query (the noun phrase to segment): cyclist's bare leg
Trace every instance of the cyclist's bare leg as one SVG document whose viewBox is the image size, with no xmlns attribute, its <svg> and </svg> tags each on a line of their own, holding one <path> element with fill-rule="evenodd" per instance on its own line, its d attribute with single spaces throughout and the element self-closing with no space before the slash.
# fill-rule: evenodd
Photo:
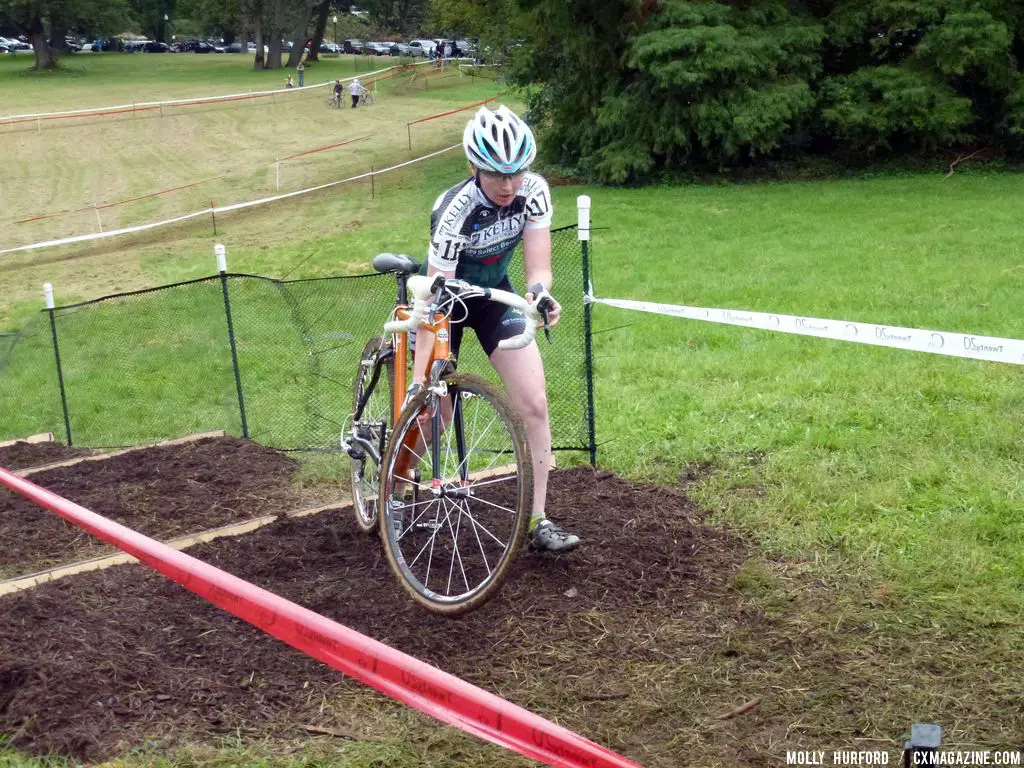
<svg viewBox="0 0 1024 768">
<path fill-rule="evenodd" d="M 543 363 L 535 342 L 523 348 L 514 350 L 496 349 L 490 356 L 491 362 L 501 377 L 509 396 L 524 422 L 527 432 L 527 436 L 534 463 L 534 494 L 532 511 L 535 515 L 544 512 L 551 455 L 551 438 Z"/>
</svg>

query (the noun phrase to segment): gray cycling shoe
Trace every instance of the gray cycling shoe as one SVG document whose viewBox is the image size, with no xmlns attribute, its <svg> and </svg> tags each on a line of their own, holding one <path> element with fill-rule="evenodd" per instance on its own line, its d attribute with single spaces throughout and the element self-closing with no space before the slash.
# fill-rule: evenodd
<svg viewBox="0 0 1024 768">
<path fill-rule="evenodd" d="M 537 523 L 530 534 L 530 544 L 535 550 L 557 553 L 567 552 L 576 548 L 580 542 L 580 538 L 576 535 L 563 530 L 550 520 L 544 519 Z"/>
</svg>

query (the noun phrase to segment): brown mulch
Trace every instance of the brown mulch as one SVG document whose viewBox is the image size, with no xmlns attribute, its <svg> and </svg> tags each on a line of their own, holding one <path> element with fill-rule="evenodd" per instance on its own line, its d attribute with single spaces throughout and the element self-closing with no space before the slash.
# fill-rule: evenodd
<svg viewBox="0 0 1024 768">
<path fill-rule="evenodd" d="M 414 605 L 397 584 L 381 554 L 378 540 L 358 535 L 348 509 L 278 522 L 251 534 L 194 547 L 189 553 L 395 647 L 576 728 L 587 725 L 595 714 L 622 725 L 622 732 L 583 731 L 606 745 L 631 751 L 633 721 L 611 716 L 626 703 L 643 707 L 643 696 L 632 690 L 632 671 L 672 660 L 682 653 L 679 642 L 699 648 L 702 636 L 722 631 L 721 611 L 732 604 L 729 583 L 746 555 L 741 541 L 702 523 L 700 513 L 679 490 L 658 486 L 635 486 L 607 472 L 578 468 L 551 475 L 549 508 L 585 541 L 577 552 L 559 557 L 523 552 L 499 597 L 482 608 L 457 620 L 433 616 Z M 0 729 L 18 750 L 37 755 L 53 751 L 86 760 L 101 760 L 145 739 L 164 739 L 167 744 L 212 732 L 259 729 L 265 735 L 302 724 L 328 728 L 337 724 L 325 702 L 360 694 L 360 685 L 223 612 L 143 566 L 133 565 L 80 575 L 0 599 Z M 105 481 L 94 492 L 117 498 L 119 486 Z M 191 496 L 192 503 L 209 508 L 202 496 Z M 142 473 L 151 478 L 158 462 Z"/>
<path fill-rule="evenodd" d="M 34 443 L 19 441 L 12 445 L 0 447 L 0 467 L 12 471 L 32 468 L 92 454 L 92 450 L 70 447 L 54 441 Z"/>
<path fill-rule="evenodd" d="M 224 437 L 130 452 L 101 461 L 90 461 L 33 474 L 27 479 L 112 520 L 158 539 L 164 540 L 271 513 L 284 512 L 295 506 L 291 482 L 299 463 L 281 453 L 245 440 Z M 14 578 L 61 564 L 116 551 L 55 514 L 4 488 L 0 488 L 0 541 L 7 542 L 0 550 L 0 578 Z"/>
</svg>

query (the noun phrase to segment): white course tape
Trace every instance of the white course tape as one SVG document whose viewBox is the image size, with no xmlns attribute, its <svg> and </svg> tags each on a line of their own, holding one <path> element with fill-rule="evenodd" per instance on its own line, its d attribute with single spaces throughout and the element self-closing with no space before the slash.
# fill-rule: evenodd
<svg viewBox="0 0 1024 768">
<path fill-rule="evenodd" d="M 392 171 L 445 153 L 461 147 L 460 143 L 396 165 L 340 180 L 327 183 L 313 187 L 255 200 L 206 209 L 170 219 L 114 230 L 106 231 L 42 242 L 0 250 L 0 255 L 88 241 L 148 230 L 202 216 L 232 211 L 268 203 L 313 192 Z"/>
<path fill-rule="evenodd" d="M 91 113 L 186 104 L 212 102 L 278 94 L 293 93 L 297 91 L 321 88 L 332 85 L 334 80 L 307 86 L 231 94 L 218 96 L 200 97 L 185 99 L 145 102 L 94 108 L 64 111 L 11 115 L 0 117 L 0 125 L 7 121 L 21 120 L 32 118 L 45 118 L 76 115 L 84 116 Z M 341 78 L 341 82 L 348 82 L 359 77 L 366 78 L 396 69 L 397 65 L 392 66 L 346 78 Z M 429 62 L 418 62 L 412 66 L 419 66 Z"/>
<path fill-rule="evenodd" d="M 925 352 L 956 357 L 1024 365 L 1024 340 L 1019 340 L 923 329 L 917 329 L 857 322 L 714 308 L 705 308 L 616 299 L 598 298 L 589 293 L 585 297 L 586 303 L 597 303 L 621 308 L 702 321 L 755 328 L 786 333 Z"/>
</svg>

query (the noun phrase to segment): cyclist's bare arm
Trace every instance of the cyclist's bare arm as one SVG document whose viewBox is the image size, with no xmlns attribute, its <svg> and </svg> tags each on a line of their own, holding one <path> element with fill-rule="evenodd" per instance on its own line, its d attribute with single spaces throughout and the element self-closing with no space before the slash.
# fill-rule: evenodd
<svg viewBox="0 0 1024 768">
<path fill-rule="evenodd" d="M 549 227 L 526 229 L 523 234 L 524 263 L 527 286 L 533 286 L 540 282 L 549 292 L 552 288 L 553 280 L 551 262 L 551 233 Z M 552 328 L 558 323 L 561 307 L 555 301 L 549 310 L 549 323 Z M 535 298 L 531 292 L 527 292 L 526 298 L 531 301 Z"/>
<path fill-rule="evenodd" d="M 434 340 L 434 333 L 420 325 L 415 335 L 417 341 L 415 351 L 412 384 L 424 385 L 426 380 L 426 370 Z M 453 278 L 455 274 L 454 270 L 449 271 L 436 268 L 433 264 L 428 264 L 428 277 L 433 277 L 438 274 L 442 274 L 447 279 Z"/>
</svg>

